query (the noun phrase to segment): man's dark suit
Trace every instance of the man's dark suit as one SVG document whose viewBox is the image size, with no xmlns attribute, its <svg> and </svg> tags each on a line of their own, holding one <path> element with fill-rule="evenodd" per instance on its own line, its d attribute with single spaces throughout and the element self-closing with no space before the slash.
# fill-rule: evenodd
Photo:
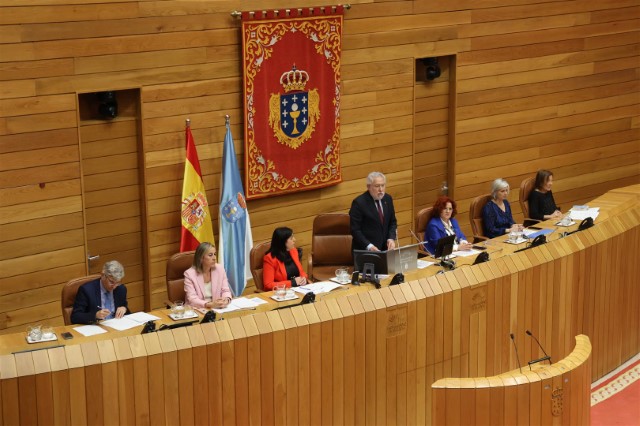
<svg viewBox="0 0 640 426">
<path fill-rule="evenodd" d="M 351 233 L 353 237 L 352 249 L 366 250 L 370 242 L 380 250 L 387 250 L 387 239 L 396 240 L 396 235 L 397 224 L 392 196 L 385 194 L 381 200 L 384 213 L 384 221 L 382 224 L 372 195 L 367 191 L 354 199 L 349 212 L 350 218 Z"/>
<path fill-rule="evenodd" d="M 101 305 L 100 280 L 99 278 L 83 285 L 79 288 L 75 299 L 73 309 L 71 315 L 71 322 L 74 324 L 91 324 L 96 322 L 96 313 L 101 309 L 97 307 Z M 118 307 L 123 306 L 127 308 L 127 313 L 129 313 L 127 301 L 127 290 L 124 285 L 120 285 L 113 290 L 114 304 L 116 311 Z"/>
</svg>

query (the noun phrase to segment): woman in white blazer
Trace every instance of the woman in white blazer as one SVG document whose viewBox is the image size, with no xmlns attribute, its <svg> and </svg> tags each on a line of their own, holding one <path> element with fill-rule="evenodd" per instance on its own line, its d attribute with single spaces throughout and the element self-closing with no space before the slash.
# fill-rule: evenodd
<svg viewBox="0 0 640 426">
<path fill-rule="evenodd" d="M 184 272 L 184 277 L 185 303 L 194 307 L 210 309 L 215 308 L 224 308 L 230 303 L 232 296 L 227 276 L 223 266 L 216 263 L 216 249 L 211 243 L 203 242 L 196 248 L 192 267 Z"/>
</svg>

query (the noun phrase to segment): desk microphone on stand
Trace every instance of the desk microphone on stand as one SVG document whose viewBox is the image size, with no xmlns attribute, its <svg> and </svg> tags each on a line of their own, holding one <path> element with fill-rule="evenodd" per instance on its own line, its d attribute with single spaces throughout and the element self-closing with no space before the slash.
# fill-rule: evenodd
<svg viewBox="0 0 640 426">
<path fill-rule="evenodd" d="M 540 362 L 547 360 L 549 361 L 549 364 L 551 364 L 551 358 L 546 352 L 538 340 L 532 333 L 530 330 L 526 330 L 526 334 L 533 338 L 535 340 L 539 347 L 545 355 L 545 356 L 535 360 L 532 360 L 528 362 L 530 368 L 531 370 L 531 365 Z"/>
<path fill-rule="evenodd" d="M 513 333 L 510 333 L 510 337 L 514 346 L 515 350 L 517 363 L 520 371 L 522 374 L 521 365 L 519 360 L 519 356 L 517 346 L 515 342 L 515 338 Z"/>
<path fill-rule="evenodd" d="M 395 250 L 397 250 L 396 257 L 396 267 L 397 265 L 396 271 L 398 271 L 393 277 L 389 285 L 394 285 L 404 283 L 405 279 L 402 270 L 402 265 L 401 254 L 398 235 L 397 228 L 396 230 L 396 246 Z"/>
</svg>

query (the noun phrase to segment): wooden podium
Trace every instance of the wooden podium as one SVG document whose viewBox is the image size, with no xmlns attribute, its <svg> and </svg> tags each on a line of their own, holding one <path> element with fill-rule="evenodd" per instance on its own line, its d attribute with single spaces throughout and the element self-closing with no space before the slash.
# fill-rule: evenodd
<svg viewBox="0 0 640 426">
<path fill-rule="evenodd" d="M 539 424 L 590 425 L 591 342 L 586 335 L 577 335 L 576 345 L 572 353 L 562 360 L 552 365 L 537 365 L 530 367 L 525 363 L 521 371 L 517 369 L 497 376 L 469 378 L 446 378 L 436 381 L 432 386 L 432 425 L 485 424 Z"/>
</svg>

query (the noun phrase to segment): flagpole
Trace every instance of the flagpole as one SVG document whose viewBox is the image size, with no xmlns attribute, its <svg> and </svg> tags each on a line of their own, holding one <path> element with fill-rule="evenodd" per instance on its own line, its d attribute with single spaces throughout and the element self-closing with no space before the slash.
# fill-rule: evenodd
<svg viewBox="0 0 640 426">
<path fill-rule="evenodd" d="M 230 125 L 230 115 L 226 114 L 228 115 L 225 115 L 225 125 L 228 126 Z"/>
<path fill-rule="evenodd" d="M 186 128 L 190 128 L 190 125 L 191 121 L 188 117 L 185 121 L 185 124 Z"/>
</svg>

